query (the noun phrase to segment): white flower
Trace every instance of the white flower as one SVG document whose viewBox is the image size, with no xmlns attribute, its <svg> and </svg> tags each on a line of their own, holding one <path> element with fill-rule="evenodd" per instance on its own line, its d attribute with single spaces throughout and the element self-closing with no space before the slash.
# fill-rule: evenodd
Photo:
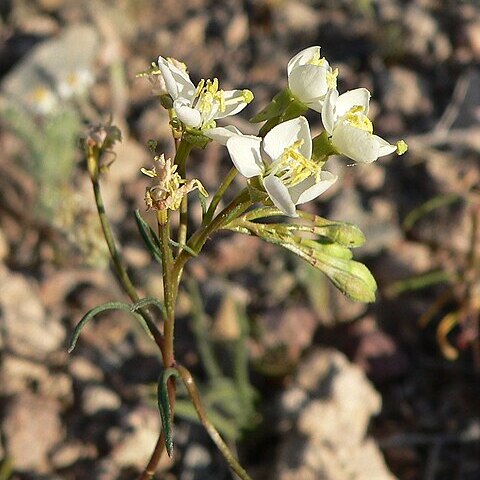
<svg viewBox="0 0 480 480">
<path fill-rule="evenodd" d="M 216 78 L 212 80 L 201 80 L 196 88 L 191 81 L 187 72 L 180 69 L 162 57 L 159 57 L 158 64 L 163 76 L 167 90 L 173 101 L 173 107 L 179 120 L 189 127 L 207 129 L 215 126 L 215 120 L 236 114 L 245 108 L 253 99 L 253 93 L 249 90 L 236 90 L 224 91 L 220 89 Z"/>
<path fill-rule="evenodd" d="M 152 87 L 152 95 L 159 96 L 165 95 L 169 93 L 167 89 L 165 81 L 161 69 L 153 61 L 149 69 L 136 75 L 136 77 L 146 78 L 150 83 Z M 165 60 L 172 65 L 177 69 L 184 72 L 189 81 L 186 64 L 168 56 Z"/>
<path fill-rule="evenodd" d="M 94 81 L 93 74 L 87 69 L 83 68 L 68 73 L 60 79 L 57 85 L 59 96 L 64 99 L 69 99 L 73 97 L 81 97 L 85 95 Z"/>
<path fill-rule="evenodd" d="M 340 95 L 336 89 L 331 90 L 327 93 L 322 110 L 322 119 L 325 129 L 331 138 L 331 142 L 338 152 L 360 163 L 371 163 L 379 157 L 392 153 L 398 148 L 373 133 L 373 125 L 368 116 L 370 93 L 366 88 L 359 88 Z"/>
<path fill-rule="evenodd" d="M 289 62 L 287 67 L 289 90 L 304 104 L 315 111 L 321 112 L 323 101 L 329 89 L 335 88 L 338 74 L 338 69 L 333 70 L 326 59 L 320 57 L 320 46 L 314 46 L 303 50 L 293 57 Z"/>
<path fill-rule="evenodd" d="M 47 87 L 43 85 L 39 85 L 34 89 L 27 95 L 27 99 L 30 107 L 34 112 L 40 115 L 48 115 L 56 111 L 58 106 L 58 100 L 54 93 Z"/>
<path fill-rule="evenodd" d="M 288 216 L 297 216 L 295 206 L 312 200 L 324 192 L 336 181 L 337 177 L 329 172 L 321 171 L 321 167 L 311 158 L 312 152 L 312 141 L 308 122 L 303 116 L 279 124 L 267 133 L 263 140 L 259 137 L 246 135 L 231 135 L 225 143 L 235 166 L 241 174 L 248 178 L 261 176 L 266 190 L 274 204 Z"/>
</svg>

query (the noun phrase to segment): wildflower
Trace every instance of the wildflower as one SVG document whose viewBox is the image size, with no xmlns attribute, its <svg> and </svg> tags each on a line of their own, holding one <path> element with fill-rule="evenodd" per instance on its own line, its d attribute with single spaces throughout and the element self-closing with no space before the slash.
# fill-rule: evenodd
<svg viewBox="0 0 480 480">
<path fill-rule="evenodd" d="M 162 57 L 159 57 L 158 64 L 164 80 L 167 90 L 173 101 L 173 108 L 179 120 L 189 127 L 204 130 L 215 127 L 215 120 L 236 114 L 245 108 L 245 106 L 253 100 L 253 93 L 249 90 L 234 90 L 224 91 L 219 88 L 218 79 L 201 80 L 197 86 L 192 83 L 187 72 L 179 68 Z"/>
<path fill-rule="evenodd" d="M 81 97 L 85 95 L 92 84 L 94 80 L 92 73 L 87 69 L 78 69 L 78 70 L 70 72 L 63 76 L 58 83 L 57 87 L 59 96 L 64 99 L 69 99 L 73 97 Z"/>
<path fill-rule="evenodd" d="M 321 170 L 320 164 L 312 158 L 312 141 L 308 121 L 303 117 L 299 117 L 277 125 L 263 139 L 255 136 L 241 135 L 232 135 L 225 143 L 235 166 L 241 174 L 248 178 L 260 176 L 262 180 L 266 191 L 274 204 L 288 216 L 297 216 L 295 206 L 312 200 L 324 192 L 336 181 L 337 177 L 329 172 Z"/>
<path fill-rule="evenodd" d="M 50 89 L 43 85 L 39 85 L 28 94 L 28 100 L 30 106 L 34 112 L 40 115 L 48 115 L 52 113 L 57 109 L 58 105 L 58 99 Z"/>
<path fill-rule="evenodd" d="M 153 169 L 148 169 L 142 168 L 141 172 L 154 180 L 152 186 L 146 188 L 145 201 L 148 209 L 164 210 L 168 209 L 173 210 L 177 210 L 180 206 L 183 197 L 193 190 L 198 189 L 203 196 L 209 196 L 201 182 L 197 179 L 190 180 L 182 179 L 177 172 L 177 165 L 174 165 L 171 159 L 165 159 L 164 155 L 154 157 L 154 165 Z"/>
<path fill-rule="evenodd" d="M 142 77 L 146 78 L 150 83 L 152 87 L 152 94 L 160 96 L 168 94 L 168 92 L 162 72 L 158 65 L 152 62 L 151 67 L 144 72 L 139 73 L 136 77 Z M 187 69 L 186 64 L 168 56 L 165 60 L 177 69 L 181 71 L 188 77 Z"/>
<path fill-rule="evenodd" d="M 340 95 L 336 89 L 332 89 L 327 93 L 322 110 L 322 121 L 334 147 L 338 152 L 360 163 L 371 163 L 379 157 L 392 153 L 398 148 L 373 133 L 373 125 L 368 116 L 370 93 L 366 88 L 359 88 Z"/>
<path fill-rule="evenodd" d="M 332 69 L 327 61 L 324 57 L 320 57 L 320 46 L 313 46 L 301 51 L 290 60 L 287 67 L 289 89 L 298 100 L 308 107 L 320 113 L 325 96 L 330 89 L 336 88 L 338 69 Z"/>
</svg>

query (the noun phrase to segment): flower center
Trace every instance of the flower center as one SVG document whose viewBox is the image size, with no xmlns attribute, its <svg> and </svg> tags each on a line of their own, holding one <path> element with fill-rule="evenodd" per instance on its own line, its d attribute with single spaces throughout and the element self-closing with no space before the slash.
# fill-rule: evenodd
<svg viewBox="0 0 480 480">
<path fill-rule="evenodd" d="M 371 134 L 373 133 L 373 125 L 364 112 L 365 112 L 365 107 L 360 105 L 352 107 L 343 117 L 342 120 L 355 127 L 365 131 Z"/>
<path fill-rule="evenodd" d="M 200 111 L 203 119 L 207 119 L 217 112 L 225 112 L 227 107 L 227 106 L 236 105 L 240 103 L 250 103 L 253 99 L 253 93 L 247 89 L 243 90 L 238 96 L 226 99 L 225 96 L 225 92 L 219 88 L 218 78 L 214 78 L 213 80 L 208 79 L 206 80 L 202 79 L 198 85 L 193 100 L 192 107 Z"/>
<path fill-rule="evenodd" d="M 312 57 L 307 63 L 308 64 L 310 64 L 318 66 L 324 66 L 329 64 L 325 58 L 326 57 L 320 57 L 320 52 L 319 50 L 315 50 Z"/>
<path fill-rule="evenodd" d="M 303 156 L 299 150 L 299 148 L 303 145 L 304 141 L 303 139 L 299 139 L 290 146 L 284 149 L 284 150 L 280 157 L 272 163 L 267 173 L 272 173 L 279 177 L 287 187 L 292 187 L 300 183 L 307 178 L 314 175 L 318 183 L 320 176 L 320 168 L 314 161 Z"/>
</svg>

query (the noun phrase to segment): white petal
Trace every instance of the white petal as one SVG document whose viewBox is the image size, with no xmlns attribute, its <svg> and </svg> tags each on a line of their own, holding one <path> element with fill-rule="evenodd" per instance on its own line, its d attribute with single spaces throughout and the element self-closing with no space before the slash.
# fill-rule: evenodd
<svg viewBox="0 0 480 480">
<path fill-rule="evenodd" d="M 360 88 L 348 91 L 339 96 L 336 103 L 336 113 L 337 117 L 341 117 L 350 110 L 353 106 L 363 106 L 365 110 L 364 113 L 366 116 L 368 113 L 369 103 L 371 95 L 369 91 L 365 88 Z"/>
<path fill-rule="evenodd" d="M 243 99 L 243 90 L 231 90 L 224 92 L 224 97 L 227 102 L 233 100 L 235 101 L 230 104 L 227 104 L 225 109 L 222 113 L 219 109 L 215 117 L 217 119 L 237 114 L 247 106 L 247 103 Z"/>
<path fill-rule="evenodd" d="M 230 125 L 225 127 L 217 127 L 205 130 L 203 132 L 204 135 L 221 144 L 225 146 L 228 139 L 235 135 L 243 135 L 236 127 Z"/>
<path fill-rule="evenodd" d="M 264 185 L 267 192 L 269 196 L 275 205 L 287 215 L 293 217 L 299 216 L 296 213 L 295 205 L 290 196 L 289 190 L 287 188 L 281 181 L 279 178 L 273 175 L 270 175 L 264 178 Z"/>
<path fill-rule="evenodd" d="M 338 91 L 335 89 L 330 89 L 327 93 L 323 103 L 321 114 L 322 122 L 327 133 L 331 135 L 333 131 L 336 119 L 335 114 L 335 105 L 339 95 Z"/>
<path fill-rule="evenodd" d="M 380 146 L 376 138 L 368 132 L 348 124 L 340 124 L 335 129 L 332 136 L 332 142 L 335 148 L 342 154 L 360 163 L 370 163 L 378 159 Z"/>
<path fill-rule="evenodd" d="M 316 100 L 323 99 L 328 90 L 327 75 L 328 67 L 308 64 L 294 68 L 288 78 L 289 87 L 291 91 L 301 102 L 306 103 L 312 102 Z"/>
<path fill-rule="evenodd" d="M 396 145 L 389 144 L 389 142 L 388 142 L 382 138 L 376 135 L 372 135 L 377 141 L 379 144 L 379 157 L 387 155 L 392 153 L 396 151 L 397 148 Z"/>
<path fill-rule="evenodd" d="M 311 60 L 314 56 L 317 51 L 320 59 L 320 51 L 321 47 L 317 46 L 313 46 L 307 48 L 303 50 L 297 54 L 290 60 L 288 64 L 287 69 L 288 76 L 290 76 L 292 70 L 296 67 L 300 65 L 304 65 Z"/>
<path fill-rule="evenodd" d="M 235 135 L 227 140 L 226 145 L 232 160 L 235 166 L 240 173 L 247 178 L 258 176 L 263 172 L 263 164 L 260 152 L 261 137 L 242 135 L 239 136 Z"/>
<path fill-rule="evenodd" d="M 202 118 L 201 113 L 197 110 L 187 105 L 188 102 L 184 99 L 180 98 L 180 99 L 174 101 L 173 107 L 180 121 L 186 125 L 190 127 L 196 128 L 202 125 Z"/>
<path fill-rule="evenodd" d="M 310 177 L 297 185 L 289 189 L 292 200 L 296 205 L 306 203 L 318 197 L 333 185 L 336 181 L 338 177 L 335 175 L 327 171 L 322 171 L 320 175 L 320 180 L 316 183 L 314 177 Z"/>
<path fill-rule="evenodd" d="M 175 100 L 180 97 L 192 100 L 196 89 L 190 79 L 188 74 L 177 67 L 160 56 L 158 60 L 158 64 L 165 82 L 168 91 L 171 97 Z"/>
<path fill-rule="evenodd" d="M 303 140 L 303 145 L 298 149 L 305 158 L 310 159 L 312 150 L 312 141 L 308 121 L 302 116 L 279 124 L 267 133 L 263 141 L 263 148 L 265 152 L 273 161 L 277 159 L 283 154 L 284 150 L 298 140 Z"/>
</svg>

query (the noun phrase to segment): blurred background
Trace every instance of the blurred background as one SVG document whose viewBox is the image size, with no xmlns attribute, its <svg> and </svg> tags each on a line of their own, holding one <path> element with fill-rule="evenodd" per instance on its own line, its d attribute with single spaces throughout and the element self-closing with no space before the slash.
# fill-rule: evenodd
<svg viewBox="0 0 480 480">
<path fill-rule="evenodd" d="M 124 133 L 102 183 L 107 211 L 138 289 L 144 295 L 161 295 L 161 273 L 142 243 L 131 212 L 138 208 L 147 220 L 143 199 L 146 183 L 139 170 L 152 164 L 147 142 L 154 138 L 167 156 L 174 152 L 167 119 L 146 78 L 135 78 L 162 54 L 186 62 L 193 80 L 218 77 L 223 88 L 250 88 L 256 101 L 231 121 L 246 134 L 258 131 L 247 121 L 286 85 L 287 60 L 305 47 L 318 44 L 331 64 L 339 69 L 339 91 L 366 86 L 373 94 L 371 113 L 377 133 L 393 142 L 403 137 L 411 147 L 407 155 L 384 157 L 373 165 L 349 167 L 346 158 L 334 159 L 332 169 L 342 177 L 335 187 L 305 208 L 326 217 L 358 224 L 366 234 L 367 244 L 353 253 L 375 273 L 380 288 L 376 304 L 368 306 L 346 300 L 317 272 L 281 249 L 246 236 L 222 234 L 206 245 L 204 256 L 190 263 L 178 300 L 177 357 L 195 373 L 211 417 L 255 480 L 386 480 L 474 480 L 480 478 L 479 224 L 480 136 L 480 8 L 477 1 L 443 0 L 135 0 L 1 0 L 0 15 L 0 479 L 134 479 L 147 462 L 161 428 L 156 403 L 156 383 L 161 366 L 155 348 L 128 315 L 107 313 L 87 326 L 73 355 L 66 354 L 67 337 L 85 312 L 104 301 L 126 300 L 111 270 L 79 144 L 88 123 L 112 120 Z M 233 478 L 224 461 L 198 423 L 187 400 L 181 398 L 176 409 L 175 457 L 162 459 L 157 478 L 188 480 Z M 212 144 L 192 158 L 189 170 L 212 192 L 232 165 L 223 147 Z M 307 114 L 314 131 L 322 129 L 318 113 Z M 200 218 L 200 205 L 193 206 L 192 228 Z"/>
</svg>

